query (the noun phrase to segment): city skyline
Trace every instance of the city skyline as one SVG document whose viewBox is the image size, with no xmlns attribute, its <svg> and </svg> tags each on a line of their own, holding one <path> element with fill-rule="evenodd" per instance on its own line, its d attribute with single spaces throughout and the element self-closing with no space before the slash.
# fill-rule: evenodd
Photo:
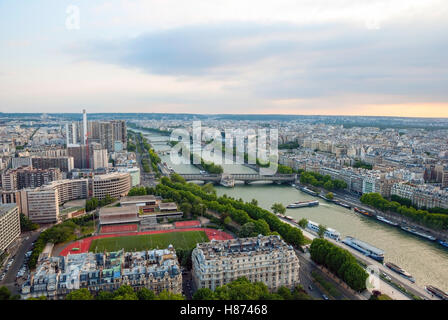
<svg viewBox="0 0 448 320">
<path fill-rule="evenodd" d="M 224 6 L 215 1 L 185 3 L 173 0 L 162 3 L 155 1 L 46 1 L 36 4 L 20 1 L 1 4 L 0 81 L 0 112 L 79 112 L 81 106 L 93 113 L 112 112 L 227 114 L 359 115 L 368 116 L 448 117 L 447 68 L 444 52 L 448 43 L 445 35 L 448 5 L 442 1 L 353 1 L 320 1 L 296 3 L 284 0 L 275 4 L 265 1 L 239 3 L 230 1 Z"/>
</svg>

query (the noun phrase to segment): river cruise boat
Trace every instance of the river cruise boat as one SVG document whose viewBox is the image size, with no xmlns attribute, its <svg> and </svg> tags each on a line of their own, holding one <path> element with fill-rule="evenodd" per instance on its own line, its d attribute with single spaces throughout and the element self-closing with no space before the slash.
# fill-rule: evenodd
<svg viewBox="0 0 448 320">
<path fill-rule="evenodd" d="M 334 200 L 333 203 L 334 203 L 345 208 L 349 209 L 353 208 L 351 206 L 338 200 Z"/>
<path fill-rule="evenodd" d="M 318 204 L 320 203 L 316 200 L 317 201 L 301 201 L 293 203 L 288 205 L 287 208 L 295 208 L 312 207 L 320 205 Z"/>
<path fill-rule="evenodd" d="M 442 290 L 430 285 L 426 285 L 428 286 L 425 286 L 426 291 L 433 295 L 434 295 L 444 300 L 448 300 L 448 294 L 443 291 Z"/>
<path fill-rule="evenodd" d="M 374 216 L 373 212 L 365 211 L 367 210 L 360 209 L 356 207 L 355 206 L 354 211 L 368 217 L 374 217 Z"/>
<path fill-rule="evenodd" d="M 377 216 L 377 218 L 376 216 L 377 220 L 381 221 L 395 227 L 399 226 L 399 224 L 391 221 L 381 216 Z"/>
<path fill-rule="evenodd" d="M 384 251 L 369 244 L 363 241 L 362 241 L 350 236 L 348 236 L 342 240 L 342 243 L 346 244 L 346 245 L 351 247 L 369 257 L 382 263 L 384 260 Z"/>
<path fill-rule="evenodd" d="M 413 278 L 411 274 L 410 274 L 405 270 L 395 264 L 394 264 L 390 262 L 386 262 L 385 265 L 387 267 L 393 271 L 397 273 L 403 277 L 414 283 L 415 283 L 415 279 Z"/>
<path fill-rule="evenodd" d="M 340 241 L 340 233 L 334 229 L 330 228 L 326 228 L 327 230 L 325 231 L 324 236 L 332 239 L 338 241 Z M 315 232 L 318 232 L 319 230 L 319 224 L 317 223 L 312 221 L 308 221 L 307 228 Z"/>
<path fill-rule="evenodd" d="M 300 187 L 300 189 L 301 191 L 311 195 L 314 196 L 318 196 L 318 193 L 315 192 L 310 189 L 309 189 L 306 187 Z"/>
<path fill-rule="evenodd" d="M 401 229 L 408 232 L 419 236 L 431 241 L 435 241 L 436 239 L 436 238 L 432 236 L 416 230 L 416 229 L 410 227 L 404 226 L 402 226 Z"/>
</svg>

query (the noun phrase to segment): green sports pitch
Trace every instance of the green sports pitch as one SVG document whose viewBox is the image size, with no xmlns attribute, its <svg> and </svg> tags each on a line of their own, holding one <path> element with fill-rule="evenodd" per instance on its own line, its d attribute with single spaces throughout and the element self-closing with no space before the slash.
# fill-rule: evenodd
<svg viewBox="0 0 448 320">
<path fill-rule="evenodd" d="M 159 248 L 160 249 L 167 248 L 171 243 L 175 249 L 191 249 L 195 247 L 197 243 L 206 242 L 210 241 L 204 231 L 188 231 L 186 232 L 174 232 L 155 234 L 141 235 L 117 237 L 110 237 L 92 240 L 89 250 L 91 252 L 115 251 L 123 249 L 126 251 L 141 251 Z"/>
</svg>

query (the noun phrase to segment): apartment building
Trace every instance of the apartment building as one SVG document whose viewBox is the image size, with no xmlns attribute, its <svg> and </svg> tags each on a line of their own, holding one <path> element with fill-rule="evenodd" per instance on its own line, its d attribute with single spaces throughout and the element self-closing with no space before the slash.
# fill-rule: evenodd
<svg viewBox="0 0 448 320">
<path fill-rule="evenodd" d="M 131 188 L 131 177 L 129 173 L 119 172 L 114 172 L 106 174 L 97 175 L 90 179 L 90 187 L 92 197 L 94 197 L 100 200 L 105 198 L 107 194 L 113 198 L 119 198 L 122 196 L 126 196 Z"/>
<path fill-rule="evenodd" d="M 32 273 L 30 278 L 22 285 L 21 292 L 22 299 L 44 296 L 51 300 L 63 299 L 69 292 L 82 288 L 86 288 L 94 295 L 101 291 L 113 291 L 124 285 L 128 285 L 136 289 L 146 288 L 158 294 L 164 290 L 177 294 L 182 293 L 182 275 L 174 247 L 170 246 L 166 249 L 160 249 L 136 252 L 125 252 L 121 250 L 117 252 L 93 253 L 85 253 L 54 257 L 47 257 L 41 260 L 36 268 L 36 272 Z"/>
<path fill-rule="evenodd" d="M 70 172 L 74 167 L 74 159 L 73 157 L 65 156 L 61 156 L 57 157 L 33 157 L 31 158 L 32 162 L 32 166 L 35 168 L 41 169 L 58 168 L 63 172 Z"/>
<path fill-rule="evenodd" d="M 7 170 L 6 172 L 2 173 L 2 186 L 3 190 L 8 191 L 18 190 L 26 188 L 35 188 L 43 185 L 53 181 L 62 179 L 62 175 L 61 171 L 57 168 L 45 169 L 38 169 L 30 167 L 22 167 L 20 168 Z"/>
<path fill-rule="evenodd" d="M 299 261 L 292 247 L 284 242 L 279 236 L 260 236 L 252 238 L 244 238 L 220 241 L 213 240 L 210 242 L 197 244 L 196 248 L 192 251 L 192 275 L 196 288 L 209 288 L 213 291 L 218 287 L 244 276 L 252 282 L 259 281 L 264 283 L 272 290 L 277 290 L 280 286 L 293 287 L 299 283 Z"/>
<path fill-rule="evenodd" d="M 5 251 L 12 242 L 18 238 L 21 232 L 20 225 L 20 218 L 18 208 L 15 204 L 4 204 L 0 206 L 0 251 Z"/>
</svg>

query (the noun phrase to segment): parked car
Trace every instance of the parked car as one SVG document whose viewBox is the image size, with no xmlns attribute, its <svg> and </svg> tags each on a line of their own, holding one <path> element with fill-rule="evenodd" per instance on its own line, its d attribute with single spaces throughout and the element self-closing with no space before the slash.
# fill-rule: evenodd
<svg viewBox="0 0 448 320">
<path fill-rule="evenodd" d="M 325 300 L 329 300 L 329 298 L 324 294 L 323 293 L 322 298 Z"/>
<path fill-rule="evenodd" d="M 310 284 L 308 287 L 311 292 L 313 289 L 312 285 Z"/>
</svg>

